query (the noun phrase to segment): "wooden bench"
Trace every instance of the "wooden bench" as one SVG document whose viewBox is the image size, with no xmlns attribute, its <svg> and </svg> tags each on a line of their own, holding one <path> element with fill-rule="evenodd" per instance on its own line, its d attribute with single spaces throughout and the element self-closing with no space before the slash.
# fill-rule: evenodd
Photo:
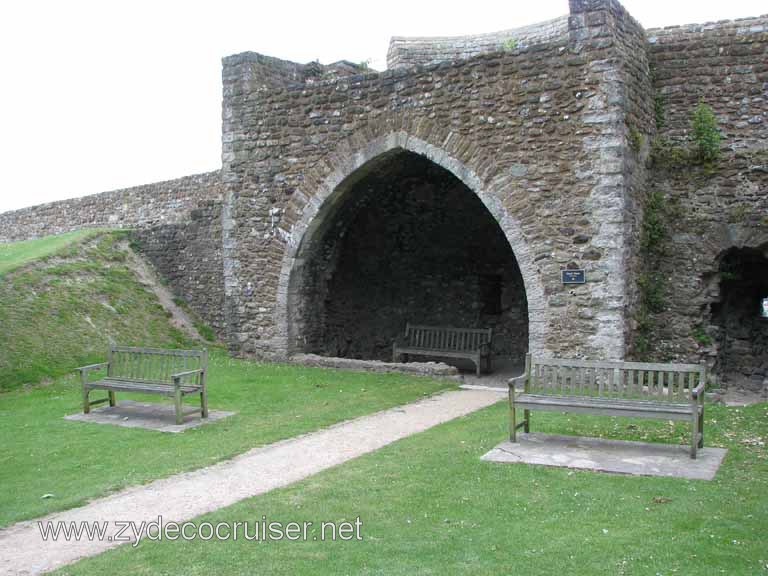
<svg viewBox="0 0 768 576">
<path fill-rule="evenodd" d="M 206 383 L 207 363 L 208 359 L 207 350 L 180 350 L 110 346 L 107 362 L 89 365 L 77 368 L 80 374 L 83 390 L 83 410 L 86 414 L 90 412 L 90 407 L 108 401 L 110 406 L 116 406 L 116 392 L 135 392 L 165 395 L 174 398 L 176 423 L 183 424 L 182 399 L 185 395 L 200 394 L 200 411 L 203 418 L 208 418 Z M 89 401 L 90 390 L 101 389 L 108 391 L 108 397 L 93 401 Z M 88 372 L 106 368 L 106 377 L 95 381 L 88 381 Z"/>
<path fill-rule="evenodd" d="M 530 429 L 530 411 L 538 410 L 649 418 L 668 420 L 688 420 L 691 425 L 691 458 L 696 458 L 697 448 L 703 447 L 704 403 L 704 390 L 707 380 L 707 371 L 705 365 L 596 361 L 533 358 L 529 353 L 526 357 L 525 374 L 509 380 L 510 422 L 510 441 L 516 442 L 516 431 L 522 426 L 527 433 Z M 516 423 L 516 408 L 524 409 L 523 422 Z"/>
<path fill-rule="evenodd" d="M 407 323 L 403 338 L 393 343 L 393 361 L 398 363 L 402 359 L 407 360 L 409 356 L 430 356 L 456 358 L 465 358 L 473 361 L 476 367 L 477 376 L 480 376 L 481 366 L 484 360 L 486 370 L 490 373 L 492 365 L 491 354 L 492 329 L 480 329 L 414 325 Z"/>
</svg>

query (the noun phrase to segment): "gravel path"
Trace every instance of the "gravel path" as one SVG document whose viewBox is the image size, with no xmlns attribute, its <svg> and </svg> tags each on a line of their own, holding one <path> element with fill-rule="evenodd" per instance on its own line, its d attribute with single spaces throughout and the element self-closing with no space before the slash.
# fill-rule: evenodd
<svg viewBox="0 0 768 576">
<path fill-rule="evenodd" d="M 325 429 L 252 450 L 233 459 L 199 470 L 159 480 L 95 500 L 85 506 L 50 515 L 44 518 L 18 523 L 0 531 L 0 574 L 36 574 L 54 569 L 83 557 L 95 555 L 119 544 L 111 541 L 43 541 L 36 521 L 110 521 L 109 536 L 117 533 L 114 521 L 156 521 L 159 514 L 165 521 L 184 521 L 255 495 L 293 483 L 323 470 L 382 447 L 397 440 L 490 405 L 504 398 L 500 392 L 485 390 L 460 390 L 438 394 L 413 403 L 341 423 Z"/>
</svg>

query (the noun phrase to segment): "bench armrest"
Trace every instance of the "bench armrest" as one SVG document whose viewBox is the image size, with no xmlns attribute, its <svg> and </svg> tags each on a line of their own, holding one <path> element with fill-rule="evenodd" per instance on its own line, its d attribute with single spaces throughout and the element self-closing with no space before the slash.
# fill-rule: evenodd
<svg viewBox="0 0 768 576">
<path fill-rule="evenodd" d="M 197 369 L 189 370 L 177 373 L 171 375 L 174 385 L 179 385 L 181 378 L 191 375 L 196 374 L 203 374 L 205 370 L 201 368 Z"/>
<path fill-rule="evenodd" d="M 109 362 L 103 362 L 101 363 L 93 364 L 76 368 L 75 370 L 80 372 L 81 374 L 86 373 L 93 370 L 102 369 L 108 367 Z"/>
<path fill-rule="evenodd" d="M 194 369 L 172 374 L 171 378 L 175 379 L 190 375 L 204 372 L 205 371 L 201 368 L 197 369 Z"/>
<path fill-rule="evenodd" d="M 693 400 L 695 400 L 699 398 L 699 397 L 704 391 L 706 383 L 702 381 L 691 391 L 691 395 Z"/>
<path fill-rule="evenodd" d="M 526 377 L 526 374 L 523 374 L 516 377 L 514 377 L 508 380 L 508 385 L 510 389 L 515 390 L 518 384 L 524 385 Z"/>
</svg>

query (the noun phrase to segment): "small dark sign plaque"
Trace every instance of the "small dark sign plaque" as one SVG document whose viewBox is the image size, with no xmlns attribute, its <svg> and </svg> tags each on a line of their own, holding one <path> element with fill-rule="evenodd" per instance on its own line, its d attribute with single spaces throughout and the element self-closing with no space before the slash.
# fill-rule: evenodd
<svg viewBox="0 0 768 576">
<path fill-rule="evenodd" d="M 562 275 L 562 284 L 581 284 L 586 283 L 585 270 L 581 269 L 569 269 L 561 271 Z"/>
</svg>

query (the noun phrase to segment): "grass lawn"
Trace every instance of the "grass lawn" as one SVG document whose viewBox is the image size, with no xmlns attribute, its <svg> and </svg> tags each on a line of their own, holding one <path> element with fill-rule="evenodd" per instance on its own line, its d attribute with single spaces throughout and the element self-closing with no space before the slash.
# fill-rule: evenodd
<svg viewBox="0 0 768 576">
<path fill-rule="evenodd" d="M 251 542 L 243 541 L 141 542 L 136 549 L 126 546 L 61 569 L 59 574 L 308 574 L 413 574 L 648 575 L 754 575 L 768 572 L 768 404 L 742 408 L 708 407 L 707 444 L 729 447 L 727 459 L 713 482 L 628 476 L 525 465 L 480 462 L 479 457 L 506 436 L 506 404 L 502 403 L 398 442 L 286 488 L 246 500 L 198 519 L 214 523 L 266 519 L 281 522 L 362 520 L 362 541 Z M 534 413 L 535 430 L 669 442 L 684 440 L 685 424 Z"/>
<path fill-rule="evenodd" d="M 92 229 L 90 230 L 81 230 L 24 241 L 0 244 L 0 276 L 33 260 L 40 259 L 55 254 L 70 245 L 85 239 L 99 232 Z"/>
<path fill-rule="evenodd" d="M 394 374 L 369 374 L 285 365 L 263 364 L 229 358 L 222 350 L 214 349 L 211 353 L 209 369 L 209 404 L 210 408 L 237 411 L 235 416 L 179 434 L 174 434 L 63 420 L 62 416 L 80 411 L 81 389 L 75 376 L 60 377 L 47 386 L 16 390 L 0 394 L 0 436 L 3 440 L 0 459 L 0 526 L 82 504 L 87 500 L 114 490 L 205 465 L 242 453 L 250 448 L 317 429 L 341 421 L 418 399 L 424 395 L 455 386 L 454 382 Z M 143 396 L 118 393 L 118 398 L 139 399 Z M 52 498 L 40 499 L 45 494 L 54 494 Z M 100 398 L 98 390 L 91 398 Z"/>
</svg>

